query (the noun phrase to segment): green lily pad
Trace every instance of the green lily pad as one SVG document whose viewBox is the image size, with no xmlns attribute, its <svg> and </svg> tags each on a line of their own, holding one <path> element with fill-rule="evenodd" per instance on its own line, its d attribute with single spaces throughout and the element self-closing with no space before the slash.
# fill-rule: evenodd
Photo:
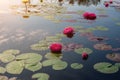
<svg viewBox="0 0 120 80">
<path fill-rule="evenodd" d="M 0 67 L 0 73 L 3 74 L 7 71 L 6 70 L 4 67 Z"/>
<path fill-rule="evenodd" d="M 15 49 L 9 49 L 11 50 L 6 50 L 2 53 L 5 54 L 11 54 L 15 55 L 20 53 L 20 51 Z"/>
<path fill-rule="evenodd" d="M 49 42 L 58 42 L 62 40 L 60 37 L 54 36 L 48 36 L 48 38 L 47 36 L 45 40 Z"/>
<path fill-rule="evenodd" d="M 42 60 L 42 56 L 40 54 L 34 53 L 24 53 L 22 54 L 17 56 L 16 59 L 17 60 L 25 60 L 25 63 L 33 63 L 31 62 L 35 63 L 38 62 Z"/>
<path fill-rule="evenodd" d="M 116 66 L 115 66 L 110 63 L 104 62 L 99 62 L 101 63 L 97 63 L 94 65 L 94 69 L 102 73 L 109 74 L 115 73 L 120 69 Z"/>
<path fill-rule="evenodd" d="M 43 50 L 47 50 L 48 49 L 48 45 L 44 44 L 46 45 L 40 44 L 34 44 L 30 46 L 32 50 L 40 51 Z"/>
<path fill-rule="evenodd" d="M 13 61 L 11 62 L 6 65 L 6 69 L 8 73 L 13 74 L 18 74 L 22 73 L 22 72 L 24 68 L 24 62 L 22 61 Z"/>
<path fill-rule="evenodd" d="M 45 58 L 50 59 L 61 59 L 62 58 L 62 54 L 49 53 L 48 52 L 45 56 Z"/>
<path fill-rule="evenodd" d="M 120 67 L 120 63 L 115 63 L 115 67 L 116 65 L 119 69 Z"/>
<path fill-rule="evenodd" d="M 48 74 L 44 73 L 35 73 L 37 74 L 33 74 L 32 77 L 33 78 L 39 78 L 36 80 L 49 80 L 49 76 L 50 77 Z"/>
<path fill-rule="evenodd" d="M 83 54 L 81 53 L 85 52 L 88 54 L 91 54 L 93 51 L 91 49 L 87 48 L 77 48 L 79 49 L 75 49 L 75 52 L 79 54 Z"/>
<path fill-rule="evenodd" d="M 60 59 L 49 59 L 51 60 L 46 60 L 42 62 L 42 65 L 45 66 L 50 66 L 60 61 Z"/>
<path fill-rule="evenodd" d="M 13 61 L 15 58 L 15 56 L 11 54 L 0 54 L 0 59 L 3 63 L 7 63 Z"/>
<path fill-rule="evenodd" d="M 68 64 L 66 64 L 68 63 L 64 61 L 60 61 L 56 63 L 52 66 L 52 69 L 57 70 L 62 70 L 66 68 Z"/>
<path fill-rule="evenodd" d="M 42 68 L 42 64 L 39 62 L 36 64 L 26 64 L 25 67 L 27 69 L 34 72 L 35 71 L 37 71 L 41 69 Z"/>
<path fill-rule="evenodd" d="M 75 69 L 79 69 L 83 68 L 83 65 L 78 63 L 72 63 L 71 66 L 71 68 Z"/>
</svg>

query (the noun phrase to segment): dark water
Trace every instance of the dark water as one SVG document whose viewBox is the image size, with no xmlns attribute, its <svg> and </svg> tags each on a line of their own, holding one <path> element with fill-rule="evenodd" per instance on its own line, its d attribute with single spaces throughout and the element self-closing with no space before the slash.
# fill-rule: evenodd
<svg viewBox="0 0 120 80">
<path fill-rule="evenodd" d="M 58 20 L 61 19 L 61 22 L 57 23 L 50 20 L 46 19 L 42 16 L 38 16 L 32 15 L 28 18 L 26 19 L 22 17 L 22 15 L 6 13 L 7 14 L 1 13 L 0 16 L 0 38 L 1 36 L 0 45 L 0 50 L 1 54 L 4 50 L 11 49 L 17 49 L 21 51 L 21 53 L 30 52 L 36 52 L 44 56 L 47 51 L 35 51 L 30 49 L 30 45 L 34 44 L 43 39 L 47 36 L 62 32 L 63 29 L 68 26 L 82 26 L 85 28 L 89 28 L 97 26 L 103 26 L 109 29 L 108 31 L 93 31 L 94 36 L 100 36 L 110 38 L 107 40 L 102 42 L 112 45 L 113 48 L 119 48 L 120 46 L 120 34 L 119 36 L 120 29 L 120 25 L 116 25 L 116 23 L 120 23 L 120 11 L 117 10 L 113 7 L 107 7 L 109 8 L 104 7 L 103 3 L 104 1 L 99 1 L 96 0 L 97 3 L 93 4 L 92 2 L 90 5 L 84 4 L 84 2 L 78 5 L 78 1 L 74 1 L 74 4 L 70 5 L 66 4 L 70 1 L 68 1 L 61 6 L 63 6 L 67 7 L 67 11 L 72 11 L 74 12 L 82 10 L 96 13 L 97 15 L 101 15 L 103 14 L 109 16 L 107 17 L 97 17 L 97 19 L 93 21 L 86 20 L 82 19 L 82 15 L 73 13 L 69 14 L 61 14 L 61 16 L 56 16 Z M 73 51 L 64 51 L 62 52 L 63 56 L 62 60 L 66 61 L 68 63 L 68 67 L 66 69 L 58 71 L 53 70 L 51 66 L 49 67 L 44 67 L 40 70 L 35 72 L 30 72 L 32 71 L 25 70 L 19 75 L 12 75 L 8 73 L 2 74 L 10 77 L 15 76 L 22 80 L 34 80 L 30 77 L 35 73 L 40 72 L 48 73 L 50 76 L 50 80 L 97 80 L 120 80 L 120 69 L 117 73 L 111 74 L 106 74 L 98 72 L 92 68 L 95 63 L 102 62 L 109 62 L 113 64 L 117 62 L 113 61 L 112 61 L 106 58 L 105 55 L 109 53 L 113 53 L 115 52 L 120 53 L 120 50 L 116 51 L 109 50 L 105 51 L 98 50 L 94 49 L 93 45 L 100 42 L 89 41 L 87 38 L 88 37 L 80 36 L 80 33 L 76 33 L 73 38 L 63 38 L 62 42 L 65 43 L 73 43 L 71 42 L 83 44 L 84 46 L 93 50 L 93 52 L 89 57 L 87 60 L 82 60 L 81 55 L 75 54 L 75 52 Z M 71 64 L 75 62 L 81 63 L 85 66 L 80 70 L 75 70 L 70 68 L 70 64 Z M 65 20 L 77 20 L 74 22 L 70 22 Z M 103 13 L 99 10 L 96 9 L 103 9 Z M 36 32 L 35 35 L 31 33 Z M 46 59 L 44 57 L 42 61 Z"/>
</svg>

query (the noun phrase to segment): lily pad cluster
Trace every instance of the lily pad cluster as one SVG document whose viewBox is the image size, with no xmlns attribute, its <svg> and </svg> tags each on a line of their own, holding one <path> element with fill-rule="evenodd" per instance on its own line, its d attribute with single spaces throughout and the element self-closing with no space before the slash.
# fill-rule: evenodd
<svg viewBox="0 0 120 80">
<path fill-rule="evenodd" d="M 2 51 L 4 52 L 0 54 L 0 61 L 4 63 L 6 63 L 5 67 L 0 66 L 0 73 L 5 74 L 3 73 L 7 72 L 11 74 L 21 74 L 24 69 L 24 68 L 28 70 L 33 71 L 33 72 L 38 70 L 42 68 L 42 64 L 39 62 L 42 60 L 42 56 L 40 54 L 34 53 L 26 53 L 18 54 L 21 52 L 19 50 L 11 49 L 10 50 Z"/>
<path fill-rule="evenodd" d="M 110 64 L 112 63 L 104 62 L 99 62 L 101 63 L 97 63 L 93 66 L 95 70 L 101 73 L 108 74 L 110 74 L 115 73 L 119 71 L 119 67 L 117 62 L 115 65 Z"/>
<path fill-rule="evenodd" d="M 54 42 L 61 42 L 62 38 L 63 37 L 65 37 L 61 34 L 57 34 L 54 36 L 48 36 L 43 40 L 39 41 L 39 43 L 34 44 L 30 46 L 32 50 L 41 51 L 41 50 L 45 50 L 49 49 L 49 45 Z"/>
</svg>

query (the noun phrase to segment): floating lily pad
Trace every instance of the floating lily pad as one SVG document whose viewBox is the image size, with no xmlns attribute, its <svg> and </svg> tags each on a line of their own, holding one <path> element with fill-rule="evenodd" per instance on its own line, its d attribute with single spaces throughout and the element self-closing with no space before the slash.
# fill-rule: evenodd
<svg viewBox="0 0 120 80">
<path fill-rule="evenodd" d="M 35 73 L 37 74 L 33 74 L 32 77 L 33 78 L 38 78 L 38 80 L 49 80 L 49 76 L 50 77 L 48 74 L 44 73 Z"/>
<path fill-rule="evenodd" d="M 5 54 L 11 54 L 15 55 L 20 53 L 20 51 L 15 49 L 9 49 L 11 50 L 7 50 L 2 53 Z"/>
<path fill-rule="evenodd" d="M 42 68 L 42 64 L 39 62 L 36 64 L 26 64 L 25 67 L 27 69 L 34 72 L 35 71 L 37 71 L 41 69 Z"/>
<path fill-rule="evenodd" d="M 61 60 L 59 59 L 49 59 L 51 60 L 46 60 L 42 62 L 42 65 L 45 66 L 50 66 L 55 64 Z"/>
<path fill-rule="evenodd" d="M 9 80 L 17 80 L 17 77 L 11 77 L 13 78 L 9 78 Z"/>
<path fill-rule="evenodd" d="M 62 54 L 49 53 L 48 52 L 45 56 L 45 58 L 50 59 L 61 59 L 62 58 Z"/>
<path fill-rule="evenodd" d="M 120 54 L 118 53 L 114 53 L 110 54 L 107 54 L 106 57 L 107 58 L 113 61 L 120 62 Z"/>
<path fill-rule="evenodd" d="M 118 67 L 111 64 L 112 63 L 104 62 L 99 62 L 101 63 L 97 63 L 94 65 L 94 69 L 102 73 L 109 74 L 115 73 L 120 69 Z"/>
<path fill-rule="evenodd" d="M 107 44 L 101 43 L 97 44 L 95 44 L 94 47 L 95 49 L 100 50 L 111 50 L 112 48 L 112 46 Z"/>
<path fill-rule="evenodd" d="M 43 50 L 47 50 L 48 49 L 48 45 L 44 44 L 45 45 L 41 44 L 34 44 L 30 46 L 32 50 L 40 51 Z"/>
<path fill-rule="evenodd" d="M 22 73 L 22 72 L 24 68 L 24 62 L 22 61 L 13 61 L 11 62 L 6 65 L 6 69 L 8 73 L 13 74 L 18 74 Z"/>
<path fill-rule="evenodd" d="M 68 64 L 66 64 L 68 63 L 64 61 L 60 61 L 56 63 L 51 67 L 55 70 L 62 70 L 66 68 Z"/>
<path fill-rule="evenodd" d="M 7 71 L 6 70 L 4 67 L 0 67 L 0 73 L 3 74 Z"/>
<path fill-rule="evenodd" d="M 60 37 L 54 36 L 47 36 L 45 40 L 49 42 L 49 41 L 54 42 L 58 42 L 62 40 Z"/>
<path fill-rule="evenodd" d="M 7 63 L 13 61 L 15 58 L 15 56 L 11 54 L 0 54 L 0 60 L 5 63 Z"/>
<path fill-rule="evenodd" d="M 85 52 L 88 54 L 91 54 L 93 51 L 91 49 L 87 48 L 77 48 L 79 49 L 75 49 L 75 52 L 79 54 L 83 54 L 81 53 Z"/>
<path fill-rule="evenodd" d="M 42 56 L 40 54 L 34 53 L 24 53 L 22 54 L 17 56 L 16 59 L 17 60 L 25 60 L 25 63 L 37 63 L 42 60 Z"/>
<path fill-rule="evenodd" d="M 79 69 L 83 68 L 83 65 L 78 63 L 72 63 L 71 66 L 71 68 L 75 69 Z"/>
</svg>

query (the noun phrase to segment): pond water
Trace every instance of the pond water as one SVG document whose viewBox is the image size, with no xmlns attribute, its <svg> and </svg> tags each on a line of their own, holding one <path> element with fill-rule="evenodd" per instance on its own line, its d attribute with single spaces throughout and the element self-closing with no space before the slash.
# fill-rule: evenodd
<svg viewBox="0 0 120 80">
<path fill-rule="evenodd" d="M 0 2 L 0 68 L 1 68 L 0 72 L 1 76 L 6 76 L 9 78 L 14 77 L 18 78 L 14 80 L 89 80 L 87 79 L 96 80 L 120 80 L 120 34 L 119 36 L 120 28 L 120 0 L 114 0 L 110 5 L 109 0 L 70 0 L 72 1 L 67 0 L 62 2 L 52 1 L 48 1 L 40 2 L 37 0 L 31 0 L 31 5 L 27 4 L 27 12 L 24 4 L 19 0 L 5 0 Z M 61 57 L 59 62 L 52 64 L 53 61 L 57 61 L 59 57 L 56 59 L 54 54 L 46 55 L 46 54 L 50 53 L 49 42 L 57 42 L 63 44 L 62 53 L 58 55 Z M 69 26 L 73 27 L 75 30 L 75 34 L 71 38 L 64 36 L 62 32 L 65 28 Z M 97 18 L 94 20 L 90 20 L 84 19 L 82 15 L 84 12 L 92 12 L 96 14 Z M 29 64 L 24 61 L 31 59 L 31 63 L 34 63 L 34 54 L 38 54 L 43 57 L 38 61 L 41 64 L 36 67 L 36 63 L 34 64 Z M 9 63 L 16 62 L 14 61 L 24 62 L 23 66 L 21 68 L 21 62 L 18 68 L 18 74 L 16 68 L 12 68 L 17 65 L 13 64 L 13 66 Z M 49 75 L 49 79 L 44 75 L 36 78 L 32 78 L 32 76 L 37 73 L 45 73 Z M 18 56 L 22 54 L 26 54 L 28 53 L 33 53 L 33 57 L 27 56 L 25 59 L 23 55 L 23 57 L 19 59 Z M 87 60 L 82 59 L 81 54 L 84 52 L 88 53 L 88 57 Z M 53 60 L 47 64 L 42 63 L 47 60 Z M 105 7 L 105 1 L 109 3 L 109 7 Z M 9 58 L 10 54 L 15 57 L 13 59 Z M 79 63 L 76 65 L 72 66 L 73 63 Z M 19 50 L 18 53 L 13 50 Z M 35 46 L 35 44 L 39 44 L 39 46 Z M 19 70 L 20 67 L 21 73 Z M 54 60 L 50 58 L 54 58 Z M 98 63 L 98 65 L 94 64 Z M 3 70 L 4 67 L 4 72 Z M 8 79 L 3 79 L 6 80 Z M 27 68 L 26 65 L 27 64 Z"/>
</svg>

